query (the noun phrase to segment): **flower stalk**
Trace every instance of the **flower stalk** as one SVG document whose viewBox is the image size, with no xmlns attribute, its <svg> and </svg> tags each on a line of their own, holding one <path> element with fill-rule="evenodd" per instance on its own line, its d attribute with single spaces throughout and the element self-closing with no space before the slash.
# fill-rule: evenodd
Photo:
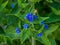
<svg viewBox="0 0 60 45">
<path fill-rule="evenodd" d="M 36 45 L 36 43 L 33 37 L 32 38 L 32 45 Z"/>
</svg>

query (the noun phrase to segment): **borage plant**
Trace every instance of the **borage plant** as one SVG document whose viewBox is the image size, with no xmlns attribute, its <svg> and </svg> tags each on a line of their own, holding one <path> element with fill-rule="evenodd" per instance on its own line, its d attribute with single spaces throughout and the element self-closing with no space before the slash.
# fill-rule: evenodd
<svg viewBox="0 0 60 45">
<path fill-rule="evenodd" d="M 57 0 L 53 1 L 55 0 L 48 0 L 50 1 L 46 0 L 1 0 L 0 3 L 0 45 L 57 45 L 56 40 L 60 40 L 59 36 L 60 37 L 59 33 L 60 35 L 60 27 L 59 29 L 60 25 L 60 4 L 59 6 L 60 2 L 59 0 L 55 1 Z"/>
</svg>

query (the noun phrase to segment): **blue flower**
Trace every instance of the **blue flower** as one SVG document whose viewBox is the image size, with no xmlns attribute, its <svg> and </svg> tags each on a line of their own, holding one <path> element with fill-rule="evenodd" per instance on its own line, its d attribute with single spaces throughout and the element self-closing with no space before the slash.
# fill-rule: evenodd
<svg viewBox="0 0 60 45">
<path fill-rule="evenodd" d="M 26 16 L 26 18 L 29 22 L 33 22 L 33 15 L 30 13 L 29 12 Z"/>
<path fill-rule="evenodd" d="M 37 15 L 33 15 L 32 13 L 29 13 L 25 16 L 25 20 L 26 18 L 29 22 L 33 22 L 36 18 L 37 20 Z"/>
<path fill-rule="evenodd" d="M 28 27 L 28 24 L 24 24 L 23 27 L 25 29 L 29 28 Z"/>
<path fill-rule="evenodd" d="M 15 6 L 14 4 L 11 4 L 11 5 L 12 10 Z"/>
<path fill-rule="evenodd" d="M 46 23 L 44 26 L 45 29 L 48 29 L 48 25 Z"/>
<path fill-rule="evenodd" d="M 44 21 L 41 21 L 40 25 L 41 23 L 41 25 L 45 24 Z"/>
<path fill-rule="evenodd" d="M 37 15 L 33 15 L 33 19 L 37 19 Z"/>
<path fill-rule="evenodd" d="M 20 32 L 19 28 L 17 26 L 16 28 L 16 33 L 19 34 Z"/>
<path fill-rule="evenodd" d="M 42 33 L 40 33 L 36 35 L 39 37 L 42 36 Z"/>
</svg>

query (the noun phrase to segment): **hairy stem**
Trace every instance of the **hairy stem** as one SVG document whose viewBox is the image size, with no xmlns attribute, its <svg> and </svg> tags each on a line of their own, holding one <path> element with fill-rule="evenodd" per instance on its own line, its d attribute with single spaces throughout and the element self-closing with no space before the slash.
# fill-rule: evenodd
<svg viewBox="0 0 60 45">
<path fill-rule="evenodd" d="M 32 45 L 35 45 L 36 43 L 33 37 L 32 38 Z"/>
</svg>

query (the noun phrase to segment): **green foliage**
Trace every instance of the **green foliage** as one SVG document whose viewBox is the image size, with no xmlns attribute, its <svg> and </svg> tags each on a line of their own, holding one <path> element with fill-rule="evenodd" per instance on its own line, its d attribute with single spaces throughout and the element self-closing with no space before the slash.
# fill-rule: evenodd
<svg viewBox="0 0 60 45">
<path fill-rule="evenodd" d="M 8 2 L 8 1 L 5 2 L 0 5 L 0 12 L 5 8 Z"/>
<path fill-rule="evenodd" d="M 58 30 L 56 29 L 60 26 L 56 24 L 51 24 L 48 30 L 46 32 L 45 30 L 45 35 L 49 35 L 50 34 L 56 30 Z"/>
<path fill-rule="evenodd" d="M 31 31 L 29 30 L 24 30 L 26 31 L 23 30 L 20 35 L 20 37 L 21 43 L 22 43 L 31 36 Z"/>
<path fill-rule="evenodd" d="M 41 0 L 31 0 L 29 1 L 34 3 L 36 2 L 39 2 Z"/>
<path fill-rule="evenodd" d="M 37 42 L 35 42 L 37 39 L 38 43 L 41 43 L 44 45 L 57 45 L 57 42 L 54 40 L 60 40 L 60 1 L 58 0 L 53 0 L 55 1 L 51 0 L 1 0 L 0 3 L 0 45 L 4 45 L 2 44 L 9 45 L 33 45 L 33 43 L 36 43 L 37 44 Z M 29 17 L 29 19 L 33 19 L 33 22 L 29 22 L 28 17 L 26 20 L 25 17 L 29 12 L 29 16 L 31 12 L 31 15 L 35 15 L 38 17 L 36 19 Z M 28 28 L 26 29 L 23 28 L 24 23 L 25 24 L 28 24 Z M 16 32 L 16 27 L 18 27 L 20 32 L 18 35 Z M 46 23 L 48 25 L 48 29 L 45 29 L 44 27 Z M 36 35 L 40 33 L 42 33 L 42 37 L 41 35 L 40 37 Z M 44 22 L 44 24 L 40 24 L 43 20 Z M 18 42 L 18 44 L 13 42 L 16 42 L 14 41 Z M 33 40 L 32 38 L 33 36 Z M 39 45 L 41 44 L 38 44 Z"/>
</svg>

